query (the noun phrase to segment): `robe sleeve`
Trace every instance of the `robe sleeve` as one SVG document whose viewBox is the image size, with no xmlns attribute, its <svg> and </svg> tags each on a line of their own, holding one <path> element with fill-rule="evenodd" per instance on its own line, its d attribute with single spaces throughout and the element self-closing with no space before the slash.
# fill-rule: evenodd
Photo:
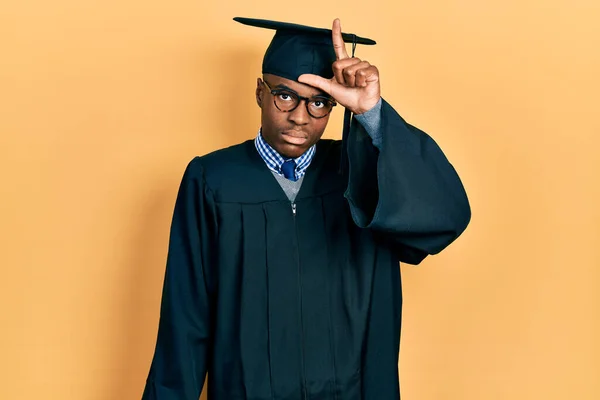
<svg viewBox="0 0 600 400">
<path fill-rule="evenodd" d="M 471 213 L 469 203 L 463 186 L 455 170 L 433 139 L 421 130 L 405 122 L 388 103 L 382 99 L 379 132 L 369 132 L 372 124 L 362 124 L 354 118 L 351 125 L 347 147 L 349 168 L 346 195 L 354 222 L 360 227 L 372 230 L 391 246 L 401 262 L 419 264 L 427 255 L 439 253 L 462 233 L 470 221 Z M 377 147 L 373 143 L 374 137 L 378 140 Z"/>
<path fill-rule="evenodd" d="M 171 227 L 166 270 L 163 288 L 157 342 L 142 400 L 198 400 L 204 384 L 210 346 L 210 292 L 209 288 L 210 240 L 216 228 L 212 212 L 214 204 L 211 193 L 203 180 L 202 168 L 197 157 L 189 163 L 183 177 L 177 197 Z"/>
</svg>

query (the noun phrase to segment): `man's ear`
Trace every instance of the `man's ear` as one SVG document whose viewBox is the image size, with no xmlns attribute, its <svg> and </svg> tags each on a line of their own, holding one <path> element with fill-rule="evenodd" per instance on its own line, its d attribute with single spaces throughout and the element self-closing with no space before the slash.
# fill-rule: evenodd
<svg viewBox="0 0 600 400">
<path fill-rule="evenodd" d="M 263 86 L 261 78 L 257 78 L 256 98 L 257 103 L 260 109 L 261 107 L 262 109 L 262 98 L 264 93 L 263 88 Z"/>
</svg>

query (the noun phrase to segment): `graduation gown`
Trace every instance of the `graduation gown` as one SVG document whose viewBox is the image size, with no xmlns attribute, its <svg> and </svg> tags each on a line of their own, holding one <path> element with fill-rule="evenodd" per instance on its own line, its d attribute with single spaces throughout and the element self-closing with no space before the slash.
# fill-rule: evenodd
<svg viewBox="0 0 600 400">
<path fill-rule="evenodd" d="M 320 140 L 297 197 L 292 204 L 250 141 L 193 159 L 184 173 L 173 215 L 156 348 L 142 400 L 198 400 L 208 371 L 208 400 L 332 400 L 399 400 L 398 359 L 402 300 L 399 262 L 417 264 L 428 255 L 438 253 L 464 231 L 471 216 L 467 197 L 457 174 L 435 142 L 427 134 L 405 122 L 385 100 L 381 112 L 381 150 L 375 148 L 364 126 L 353 119 L 348 142 L 349 176 L 339 175 L 341 141 Z"/>
</svg>

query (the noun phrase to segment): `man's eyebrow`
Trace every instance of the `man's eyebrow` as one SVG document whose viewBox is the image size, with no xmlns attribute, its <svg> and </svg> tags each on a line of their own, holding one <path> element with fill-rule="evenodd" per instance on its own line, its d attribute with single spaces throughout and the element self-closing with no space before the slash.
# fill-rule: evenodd
<svg viewBox="0 0 600 400">
<path fill-rule="evenodd" d="M 289 91 L 297 95 L 299 95 L 296 91 L 290 88 L 284 84 L 280 83 L 281 84 L 277 84 L 273 89 L 284 89 Z M 331 96 L 330 96 L 324 92 L 320 91 L 318 93 L 309 97 L 316 97 L 331 98 Z"/>
<path fill-rule="evenodd" d="M 275 86 L 274 89 L 285 89 L 292 92 L 297 94 L 298 93 L 294 90 L 285 85 L 280 83 Z"/>
</svg>

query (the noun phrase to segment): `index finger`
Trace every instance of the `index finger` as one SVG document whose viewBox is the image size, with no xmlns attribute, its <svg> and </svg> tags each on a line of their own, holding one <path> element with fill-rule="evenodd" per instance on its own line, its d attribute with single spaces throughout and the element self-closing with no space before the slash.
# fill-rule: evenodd
<svg viewBox="0 0 600 400">
<path fill-rule="evenodd" d="M 336 18 L 333 23 L 332 32 L 332 37 L 334 49 L 336 56 L 337 60 L 348 58 L 348 55 L 346 51 L 344 41 L 342 35 L 340 19 Z"/>
</svg>

